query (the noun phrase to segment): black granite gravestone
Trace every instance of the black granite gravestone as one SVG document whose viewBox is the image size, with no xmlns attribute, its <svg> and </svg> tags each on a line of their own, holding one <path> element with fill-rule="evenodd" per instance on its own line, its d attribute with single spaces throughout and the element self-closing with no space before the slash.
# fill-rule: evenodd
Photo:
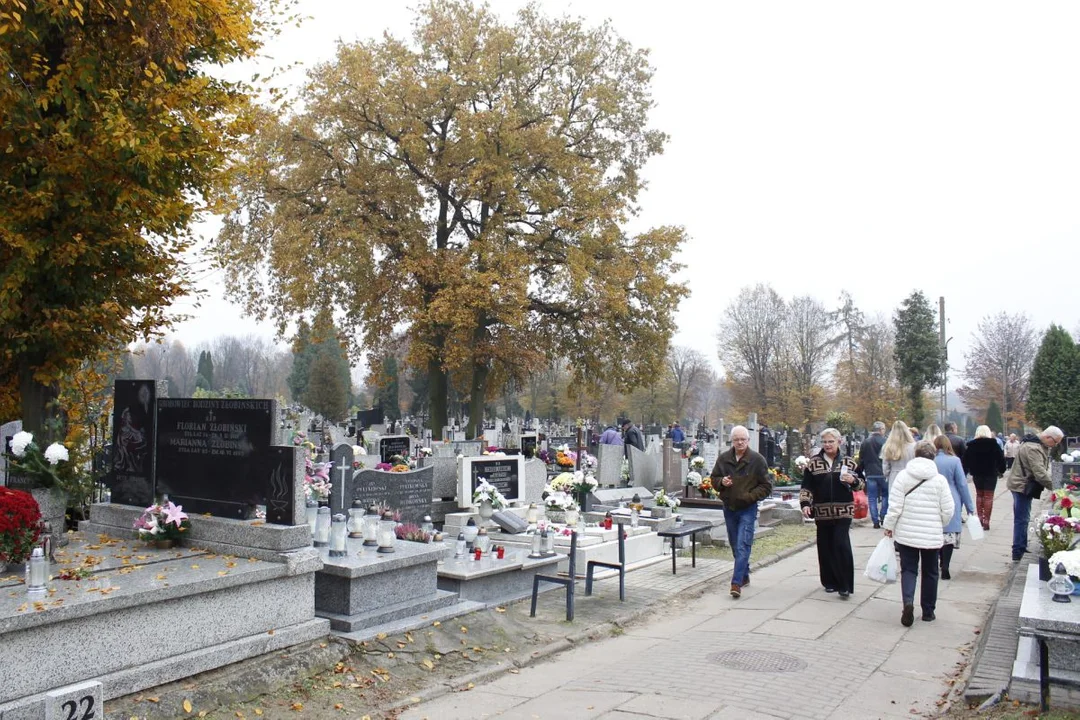
<svg viewBox="0 0 1080 720">
<path fill-rule="evenodd" d="M 524 434 L 520 436 L 519 444 L 522 454 L 527 458 L 535 457 L 537 446 L 537 438 L 536 434 Z"/>
<path fill-rule="evenodd" d="M 401 512 L 403 522 L 420 523 L 425 515 L 431 515 L 433 483 L 433 467 L 424 467 L 407 472 L 395 472 L 372 470 L 360 470 L 355 473 L 346 489 L 346 507 L 351 507 L 355 500 L 359 500 L 366 506 L 372 503 L 383 505 Z"/>
<path fill-rule="evenodd" d="M 380 438 L 378 442 L 381 462 L 386 463 L 390 463 L 390 458 L 397 454 L 406 459 L 410 453 L 411 447 L 411 440 L 409 436 L 405 435 L 399 435 L 397 436 L 385 436 Z"/>
<path fill-rule="evenodd" d="M 295 498 L 294 489 L 296 467 L 295 456 L 298 451 L 295 446 L 271 446 L 265 453 L 267 471 L 265 491 L 266 522 L 281 525 L 293 525 L 295 516 L 294 509 Z"/>
<path fill-rule="evenodd" d="M 152 380 L 118 380 L 114 383 L 114 400 L 112 445 L 113 449 L 111 466 L 105 481 L 111 492 L 111 502 L 144 507 L 153 503 L 155 498 L 155 403 L 161 399 L 157 397 L 157 384 Z"/>
<path fill-rule="evenodd" d="M 516 499 L 520 497 L 519 493 L 520 479 L 518 470 L 520 461 L 516 459 L 498 458 L 476 459 L 471 461 L 470 489 L 474 492 L 479 484 L 479 478 L 483 478 L 497 489 L 507 499 Z"/>
<path fill-rule="evenodd" d="M 330 505 L 332 514 L 347 513 L 351 505 L 351 501 L 345 502 L 344 497 L 349 480 L 353 477 L 355 471 L 353 467 L 354 453 L 351 445 L 340 443 L 333 448 L 329 458 L 332 466 L 329 472 L 332 487 L 330 494 Z"/>
<path fill-rule="evenodd" d="M 276 414 L 273 400 L 196 399 L 159 399 L 157 403 L 157 494 L 166 494 L 190 513 L 208 513 L 218 516 L 242 519 L 248 517 L 252 509 L 265 501 L 272 460 L 270 451 Z"/>
</svg>

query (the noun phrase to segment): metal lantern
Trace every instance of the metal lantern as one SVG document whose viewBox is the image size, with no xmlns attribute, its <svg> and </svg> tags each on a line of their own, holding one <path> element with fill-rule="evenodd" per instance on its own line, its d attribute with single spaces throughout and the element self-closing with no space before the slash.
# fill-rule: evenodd
<svg viewBox="0 0 1080 720">
<path fill-rule="evenodd" d="M 349 515 L 347 527 L 348 531 L 348 536 L 352 538 L 363 538 L 364 519 L 365 511 L 362 501 L 356 499 L 349 511 Z"/>
<path fill-rule="evenodd" d="M 479 532 L 479 529 L 476 524 L 474 519 L 470 517 L 463 531 L 465 536 L 467 551 L 472 551 L 474 544 Z"/>
<path fill-rule="evenodd" d="M 317 547 L 323 547 L 328 546 L 331 524 L 331 509 L 327 506 L 323 506 L 318 509 L 314 539 L 314 545 Z"/>
<path fill-rule="evenodd" d="M 363 520 L 363 528 L 362 530 L 364 539 L 363 546 L 373 547 L 378 545 L 378 531 L 380 520 L 380 514 L 377 506 L 373 505 L 368 508 Z"/>
<path fill-rule="evenodd" d="M 347 529 L 346 516 L 340 513 L 333 516 L 331 530 L 329 557 L 343 557 L 347 555 L 346 544 Z"/>
<path fill-rule="evenodd" d="M 390 553 L 394 552 L 395 530 L 397 524 L 391 512 L 387 511 L 383 515 L 378 527 L 378 547 L 377 552 L 382 553 Z"/>
</svg>

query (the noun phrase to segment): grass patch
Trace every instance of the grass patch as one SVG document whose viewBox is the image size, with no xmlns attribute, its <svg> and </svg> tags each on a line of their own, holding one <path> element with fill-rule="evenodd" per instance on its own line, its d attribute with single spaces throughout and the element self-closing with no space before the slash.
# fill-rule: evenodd
<svg viewBox="0 0 1080 720">
<path fill-rule="evenodd" d="M 757 559 L 778 553 L 789 548 L 800 544 L 815 537 L 815 528 L 813 524 L 782 524 L 775 527 L 771 533 L 755 539 L 753 544 L 752 557 Z M 699 545 L 696 552 L 699 558 L 733 560 L 733 555 L 729 547 L 718 547 L 710 545 Z M 679 553 L 689 555 L 689 549 L 683 549 Z"/>
</svg>

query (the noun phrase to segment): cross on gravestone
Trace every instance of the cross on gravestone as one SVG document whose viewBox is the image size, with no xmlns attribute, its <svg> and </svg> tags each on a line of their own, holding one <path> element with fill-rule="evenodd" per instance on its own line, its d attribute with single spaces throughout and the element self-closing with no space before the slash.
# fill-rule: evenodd
<svg viewBox="0 0 1080 720">
<path fill-rule="evenodd" d="M 348 506 L 345 497 L 348 480 L 352 478 L 353 470 L 354 452 L 351 445 L 343 443 L 337 445 L 331 450 L 330 457 L 333 466 L 331 472 L 331 480 L 332 484 L 330 503 L 332 513 L 347 512 Z"/>
</svg>

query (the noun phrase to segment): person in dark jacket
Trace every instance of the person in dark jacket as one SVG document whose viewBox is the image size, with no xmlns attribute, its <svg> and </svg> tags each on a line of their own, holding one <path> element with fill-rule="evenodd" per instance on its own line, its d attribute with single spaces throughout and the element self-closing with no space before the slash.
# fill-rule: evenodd
<svg viewBox="0 0 1080 720">
<path fill-rule="evenodd" d="M 744 426 L 735 426 L 730 434 L 732 447 L 719 455 L 710 476 L 722 502 L 729 542 L 735 557 L 730 593 L 733 598 L 740 598 L 742 587 L 749 584 L 749 563 L 758 511 L 758 502 L 771 494 L 772 487 L 767 464 L 764 457 L 749 447 L 749 432 Z"/>
<path fill-rule="evenodd" d="M 1014 523 L 1012 553 L 1012 562 L 1020 562 L 1027 551 L 1028 529 L 1032 501 L 1039 498 L 1043 490 L 1052 490 L 1052 482 L 1049 470 L 1049 451 L 1058 445 L 1064 437 L 1063 432 L 1055 426 L 1050 426 L 1037 435 L 1024 435 L 1013 466 L 1006 477 L 1006 484 L 1013 497 L 1013 519 Z"/>
<path fill-rule="evenodd" d="M 625 457 L 629 458 L 629 447 L 632 446 L 643 452 L 645 448 L 644 439 L 640 429 L 635 426 L 631 420 L 625 419 L 622 425 L 624 445 L 624 453 Z"/>
<path fill-rule="evenodd" d="M 863 488 L 865 483 L 856 475 L 856 462 L 840 452 L 841 433 L 833 428 L 827 428 L 821 432 L 822 451 L 811 458 L 804 469 L 800 498 L 800 504 L 805 518 L 815 518 L 817 534 L 817 549 L 820 579 L 827 593 L 838 592 L 841 599 L 847 600 L 853 591 L 854 581 L 854 564 L 850 536 L 850 529 L 854 514 L 854 492 Z"/>
<path fill-rule="evenodd" d="M 976 509 L 981 524 L 984 530 L 988 530 L 998 478 L 1007 470 L 1004 454 L 988 426 L 980 425 L 976 430 L 974 439 L 966 445 L 965 455 L 962 459 L 964 467 L 971 475 L 976 488 Z"/>
<path fill-rule="evenodd" d="M 944 433 L 948 438 L 952 447 L 954 456 L 960 459 L 966 474 L 970 472 L 963 460 L 966 448 L 966 441 L 957 434 L 957 425 L 953 422 L 947 422 L 944 426 Z M 931 441 L 935 440 L 932 438 L 927 438 Z"/>
<path fill-rule="evenodd" d="M 859 452 L 859 466 L 860 473 L 865 479 L 868 498 L 870 515 L 875 529 L 879 529 L 881 520 L 885 517 L 888 511 L 888 500 L 889 493 L 888 484 L 882 467 L 881 456 L 881 450 L 885 442 L 885 423 L 878 421 L 873 424 L 871 434 L 862 442 Z"/>
</svg>

